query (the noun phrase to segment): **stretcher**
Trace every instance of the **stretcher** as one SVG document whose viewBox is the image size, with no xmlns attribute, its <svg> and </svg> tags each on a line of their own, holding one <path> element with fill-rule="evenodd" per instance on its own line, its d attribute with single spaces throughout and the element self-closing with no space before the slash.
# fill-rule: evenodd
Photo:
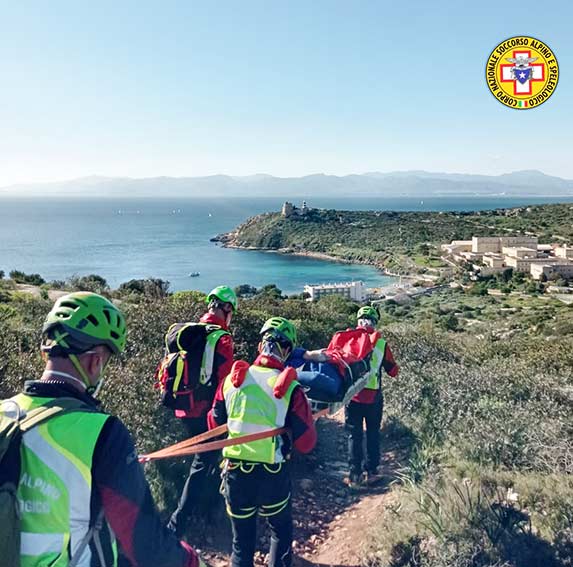
<svg viewBox="0 0 573 567">
<path fill-rule="evenodd" d="M 351 381 L 350 385 L 346 388 L 342 397 L 339 401 L 329 402 L 323 401 L 316 399 L 309 398 L 309 400 L 313 413 L 325 410 L 328 410 L 328 414 L 331 415 L 349 403 L 353 397 L 361 391 L 367 384 L 370 377 L 369 373 L 367 372 L 357 378 Z"/>
</svg>

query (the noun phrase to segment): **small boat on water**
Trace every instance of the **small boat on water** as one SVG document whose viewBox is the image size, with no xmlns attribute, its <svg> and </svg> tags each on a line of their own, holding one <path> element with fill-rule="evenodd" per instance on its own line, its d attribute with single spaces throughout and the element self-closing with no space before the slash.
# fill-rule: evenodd
<svg viewBox="0 0 573 567">
<path fill-rule="evenodd" d="M 196 271 L 195 272 L 191 272 L 187 275 L 190 277 L 196 277 L 200 276 L 200 272 Z"/>
</svg>

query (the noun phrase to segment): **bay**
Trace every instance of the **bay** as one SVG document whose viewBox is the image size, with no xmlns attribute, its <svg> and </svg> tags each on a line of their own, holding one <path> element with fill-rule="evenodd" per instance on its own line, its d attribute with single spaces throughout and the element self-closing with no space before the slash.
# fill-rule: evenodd
<svg viewBox="0 0 573 567">
<path fill-rule="evenodd" d="M 64 279 L 73 275 L 100 274 L 113 288 L 132 278 L 154 277 L 169 280 L 172 290 L 198 289 L 205 292 L 222 283 L 234 286 L 245 283 L 259 287 L 272 282 L 286 293 L 301 292 L 305 284 L 333 281 L 363 280 L 368 287 L 387 285 L 394 281 L 370 266 L 352 265 L 309 258 L 257 251 L 225 249 L 209 241 L 216 234 L 230 230 L 254 214 L 279 210 L 285 199 L 281 197 L 217 199 L 199 198 L 177 199 L 21 199 L 0 197 L 0 269 L 7 273 L 13 269 L 41 274 L 46 280 Z M 445 210 L 474 210 L 563 201 L 567 199 L 531 198 L 430 198 L 424 199 L 396 198 L 345 198 L 309 200 L 308 206 L 352 210 Z M 189 272 L 200 272 L 200 277 L 190 278 Z"/>
</svg>

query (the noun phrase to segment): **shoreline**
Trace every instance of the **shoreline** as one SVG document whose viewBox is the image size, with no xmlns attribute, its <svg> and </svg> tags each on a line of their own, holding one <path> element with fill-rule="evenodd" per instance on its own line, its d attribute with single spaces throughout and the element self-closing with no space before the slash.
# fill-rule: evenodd
<svg viewBox="0 0 573 567">
<path fill-rule="evenodd" d="M 377 270 L 381 276 L 405 280 L 409 283 L 413 283 L 417 281 L 425 281 L 420 275 L 407 273 L 403 274 L 390 272 L 376 263 L 365 261 L 354 261 L 330 255 L 325 253 L 312 251 L 302 250 L 297 251 L 286 248 L 273 249 L 251 246 L 241 246 L 216 237 L 213 241 L 219 243 L 222 247 L 227 248 L 248 251 L 255 251 L 280 254 L 310 258 L 325 261 L 352 265 L 362 265 L 371 266 Z"/>
</svg>

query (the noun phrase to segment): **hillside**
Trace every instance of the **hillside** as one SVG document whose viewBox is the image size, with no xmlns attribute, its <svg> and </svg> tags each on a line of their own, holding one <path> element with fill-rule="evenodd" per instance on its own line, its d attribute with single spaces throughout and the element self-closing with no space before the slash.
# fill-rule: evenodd
<svg viewBox="0 0 573 567">
<path fill-rule="evenodd" d="M 294 486 L 295 551 L 300 566 L 405 567 L 569 567 L 573 556 L 573 397 L 573 329 L 570 323 L 571 309 L 555 302 L 507 305 L 507 298 L 478 297 L 456 290 L 426 298 L 406 309 L 389 306 L 384 314 L 382 331 L 391 346 L 402 371 L 397 379 L 384 378 L 385 416 L 382 432 L 384 478 L 379 485 L 354 495 L 346 490 L 342 480 L 346 470 L 345 433 L 340 416 L 320 421 L 318 449 L 310 456 L 293 458 Z M 153 385 L 154 368 L 162 353 L 163 333 L 173 321 L 196 320 L 205 309 L 203 293 L 185 291 L 161 298 L 151 295 L 114 292 L 127 316 L 129 333 L 127 350 L 121 358 L 110 363 L 102 395 L 106 410 L 119 415 L 134 435 L 139 452 L 160 448 L 182 438 L 182 427 L 159 403 Z M 314 303 L 261 293 L 252 299 L 243 298 L 232 325 L 237 357 L 253 360 L 261 322 L 271 315 L 287 316 L 297 324 L 301 344 L 309 349 L 324 346 L 333 332 L 354 323 L 357 305 L 333 296 Z M 0 397 L 10 396 L 21 388 L 24 380 L 38 376 L 43 363 L 38 355 L 38 330 L 52 302 L 16 291 L 8 283 L 0 283 L 0 343 Z M 228 565 L 230 533 L 221 500 L 209 501 L 190 527 L 187 539 L 204 552 L 214 566 Z M 147 465 L 146 473 L 161 509 L 167 514 L 173 509 L 188 468 L 183 460 L 171 460 Z M 460 330 L 451 330 L 440 322 L 452 312 L 460 316 Z M 262 565 L 269 537 L 261 530 L 257 565 Z M 511 325 L 514 333 L 503 337 L 492 331 Z M 479 321 L 479 333 L 469 322 Z"/>
<path fill-rule="evenodd" d="M 541 244 L 557 241 L 573 242 L 573 206 L 569 204 L 558 204 L 472 212 L 403 212 L 381 211 L 343 211 L 310 209 L 307 215 L 285 218 L 279 213 L 269 213 L 250 218 L 230 233 L 220 235 L 215 239 L 227 246 L 296 252 L 316 252 L 340 259 L 374 264 L 395 270 L 404 269 L 408 264 L 404 258 L 415 258 L 422 246 L 429 245 L 437 250 L 440 244 L 456 239 L 471 239 L 472 235 L 489 236 L 508 234 L 533 233 L 539 236 Z"/>
<path fill-rule="evenodd" d="M 515 197 L 534 196 L 573 196 L 573 181 L 547 175 L 538 171 L 525 170 L 495 176 L 415 171 L 381 173 L 377 172 L 341 176 L 318 174 L 286 178 L 262 174 L 247 176 L 214 175 L 201 177 L 177 177 L 128 178 L 92 176 L 59 182 L 23 184 L 0 188 L 0 196 L 38 197 L 42 196 L 122 198 L 162 198 L 215 197 L 250 197 L 257 196 L 300 197 L 309 199 L 319 197 L 347 197 L 351 196 L 372 197 L 415 197 L 424 198 L 432 196 L 511 196 Z"/>
</svg>

